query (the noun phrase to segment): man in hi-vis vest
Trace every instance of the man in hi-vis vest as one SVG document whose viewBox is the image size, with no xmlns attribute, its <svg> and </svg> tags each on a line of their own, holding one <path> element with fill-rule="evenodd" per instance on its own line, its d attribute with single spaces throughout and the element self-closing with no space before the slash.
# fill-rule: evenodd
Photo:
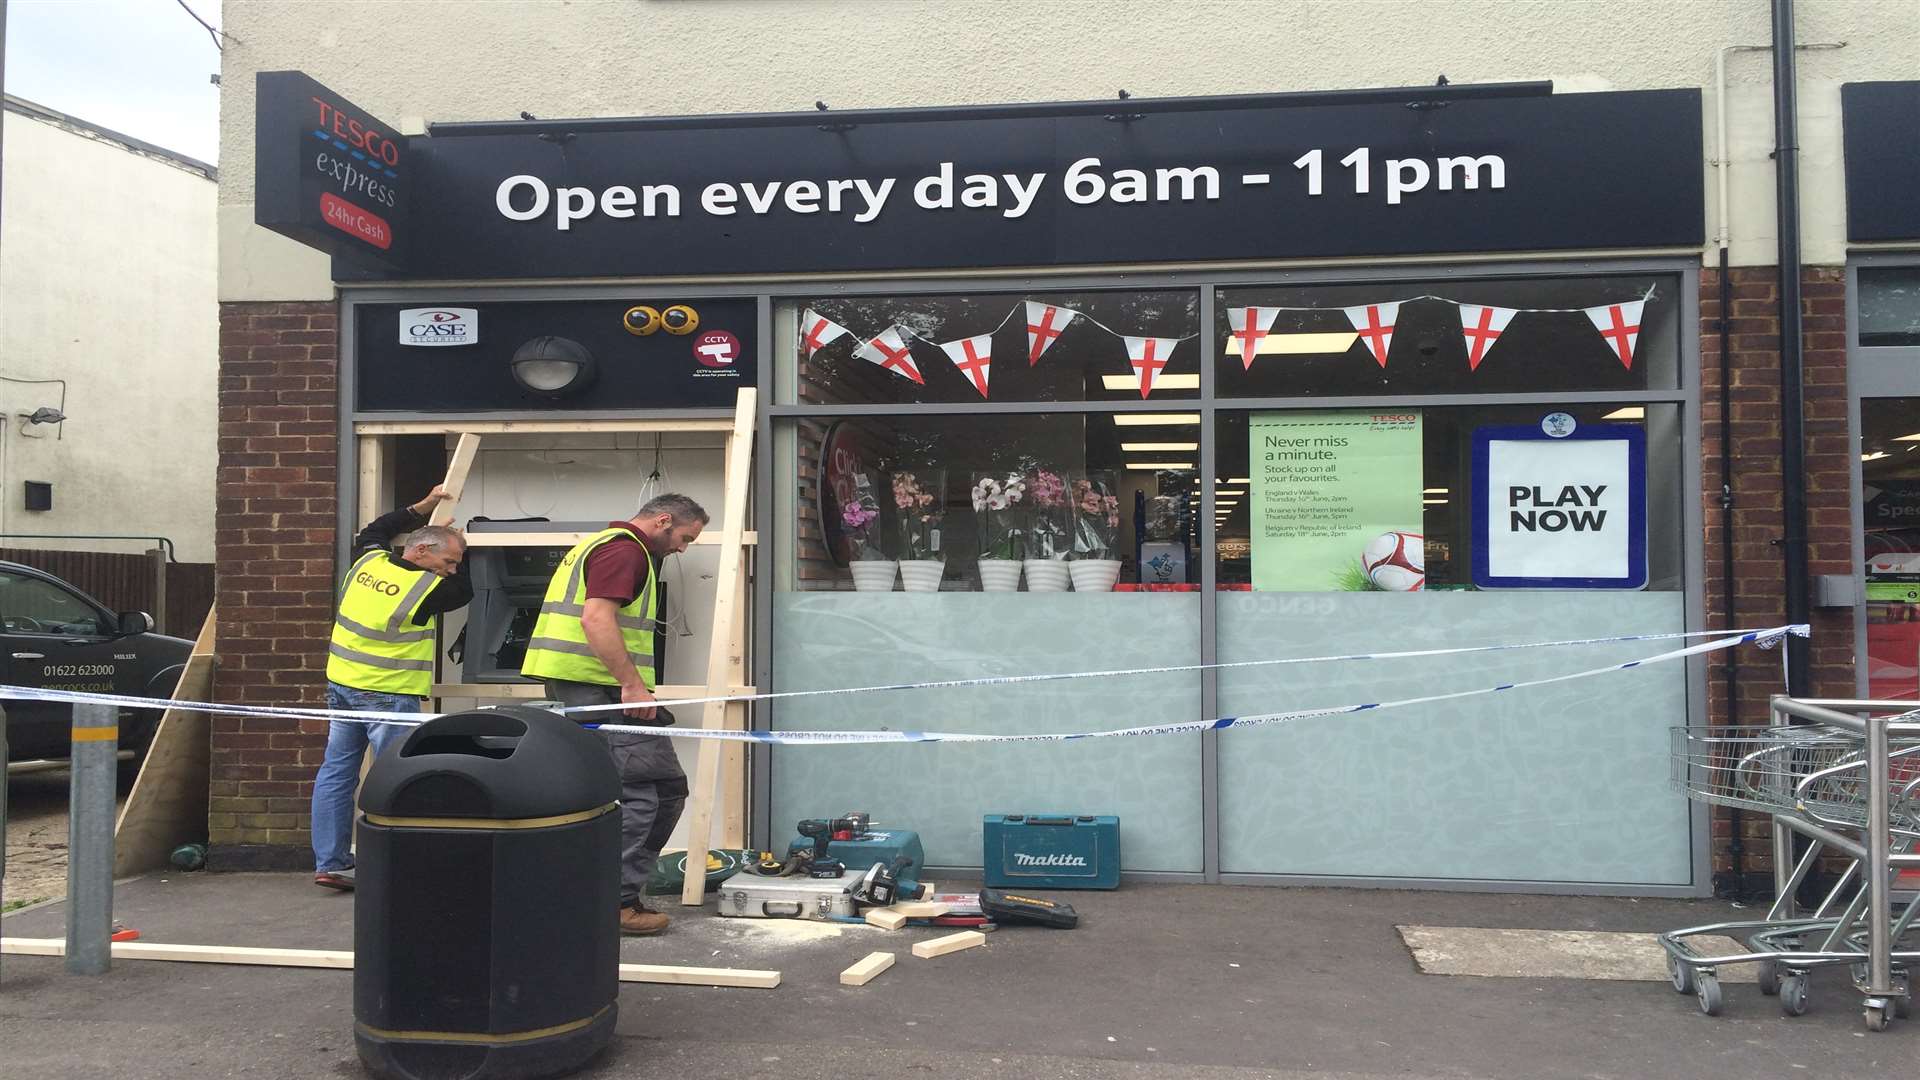
<svg viewBox="0 0 1920 1080">
<path fill-rule="evenodd" d="M 663 494 L 647 501 L 630 520 L 614 522 L 578 543 L 564 556 L 551 580 L 525 653 L 522 674 L 544 680 L 548 695 L 565 707 L 626 702 L 625 715 L 644 723 L 656 721 L 653 689 L 657 682 L 653 645 L 658 609 L 657 577 L 661 559 L 684 551 L 710 519 L 706 510 L 685 495 Z M 619 926 L 625 934 L 655 934 L 665 929 L 669 917 L 644 905 L 645 886 L 660 852 L 677 824 L 689 790 L 686 777 L 668 737 L 610 732 L 604 736 L 622 781 L 622 875 Z M 609 711 L 575 715 L 580 722 L 620 722 Z"/>
<path fill-rule="evenodd" d="M 473 598 L 470 580 L 462 570 L 465 542 L 458 530 L 428 524 L 434 506 L 451 496 L 438 485 L 423 500 L 375 519 L 354 539 L 354 560 L 343 577 L 329 646 L 327 702 L 330 709 L 417 713 L 431 688 L 439 615 L 466 605 Z M 376 756 L 407 730 L 405 726 L 331 720 L 324 757 L 314 781 L 310 830 L 316 863 L 315 885 L 345 891 L 355 887 L 350 849 L 355 794 L 363 752 L 371 745 Z"/>
</svg>

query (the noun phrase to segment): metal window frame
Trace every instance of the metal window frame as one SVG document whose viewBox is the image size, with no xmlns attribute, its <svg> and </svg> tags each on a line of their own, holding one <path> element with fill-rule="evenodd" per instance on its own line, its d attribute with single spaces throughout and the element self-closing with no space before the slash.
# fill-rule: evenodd
<svg viewBox="0 0 1920 1080">
<path fill-rule="evenodd" d="M 1176 408 L 1201 414 L 1201 475 L 1217 472 L 1218 415 L 1223 411 L 1341 408 L 1391 403 L 1413 407 L 1571 403 L 1676 404 L 1682 409 L 1681 492 L 1701 491 L 1699 259 L 1688 253 L 1536 259 L 1384 260 L 1366 265 L 1332 262 L 1224 269 L 1190 266 L 873 277 L 686 282 L 683 288 L 716 298 L 752 297 L 758 301 L 760 412 L 756 422 L 754 519 L 762 534 L 751 569 L 753 583 L 773 582 L 773 554 L 791 525 L 774 521 L 773 430 L 787 419 L 917 415 L 1163 412 Z M 1199 396 L 1146 401 L 966 402 L 829 406 L 775 403 L 774 316 L 780 305 L 826 296 L 1196 289 L 1203 343 L 1212 334 L 1218 290 L 1251 286 L 1328 286 L 1420 280 L 1620 276 L 1628 274 L 1668 275 L 1678 279 L 1678 386 L 1637 391 L 1216 398 L 1216 365 L 1203 347 Z M 1207 731 L 1200 747 L 1201 871 L 1134 871 L 1128 880 L 1404 888 L 1453 891 L 1694 897 L 1709 894 L 1711 878 L 1710 823 L 1705 805 L 1689 803 L 1690 882 L 1664 885 L 1440 878 L 1302 875 L 1222 871 L 1220 853 L 1219 735 Z M 657 280 L 627 282 L 549 282 L 485 286 L 416 284 L 340 287 L 340 554 L 352 536 L 358 469 L 354 424 L 365 420 L 555 419 L 553 411 L 521 410 L 421 414 L 357 410 L 355 406 L 356 310 L 362 304 L 503 302 L 613 299 L 660 286 Z M 1699 498 L 1682 498 L 1684 625 L 1690 630 L 1705 626 L 1704 509 Z M 771 746 L 755 745 L 749 762 L 750 838 L 764 848 L 786 834 L 770 820 Z M 753 685 L 771 687 L 772 607 L 770 589 L 753 589 Z M 1212 555 L 1202 559 L 1200 662 L 1217 663 L 1217 565 Z M 1686 663 L 1688 724 L 1705 724 L 1707 660 L 1697 656 Z M 567 420 L 728 416 L 728 409 L 564 412 Z M 1210 553 L 1216 540 L 1212 486 L 1201 485 L 1201 551 Z M 1217 671 L 1202 672 L 1200 707 L 1206 717 L 1217 711 Z M 771 729 L 771 709 L 753 708 L 754 729 Z"/>
<path fill-rule="evenodd" d="M 1845 268 L 1845 317 L 1847 384 L 1846 400 L 1849 472 L 1849 517 L 1852 564 L 1850 571 L 1858 586 L 1859 601 L 1853 611 L 1856 669 L 1856 695 L 1864 699 L 1868 693 L 1867 606 L 1865 596 L 1864 471 L 1858 450 L 1863 436 L 1861 406 L 1863 399 L 1920 397 L 1920 346 L 1863 347 L 1859 343 L 1859 272 L 1862 268 L 1899 267 L 1920 267 L 1920 251 L 1912 252 L 1851 252 Z"/>
</svg>

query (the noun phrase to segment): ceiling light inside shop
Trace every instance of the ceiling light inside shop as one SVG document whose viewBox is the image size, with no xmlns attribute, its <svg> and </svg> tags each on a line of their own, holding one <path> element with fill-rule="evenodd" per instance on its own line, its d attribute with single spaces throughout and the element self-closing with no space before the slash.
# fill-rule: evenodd
<svg viewBox="0 0 1920 1080">
<path fill-rule="evenodd" d="M 1623 407 L 1612 412 L 1605 414 L 1601 419 L 1610 420 L 1639 420 L 1645 418 L 1645 407 L 1636 405 Z"/>
<path fill-rule="evenodd" d="M 1117 426 L 1197 426 L 1201 420 L 1199 414 L 1193 413 L 1119 413 L 1112 416 L 1112 422 Z M 1164 385 L 1164 380 L 1156 380 L 1156 385 Z M 1137 390 L 1137 381 L 1133 387 Z"/>
<path fill-rule="evenodd" d="M 1239 505 L 1240 500 L 1216 500 L 1215 506 L 1223 508 L 1235 506 Z"/>
<path fill-rule="evenodd" d="M 1163 374 L 1153 378 L 1152 387 L 1158 390 L 1197 390 L 1199 386 L 1199 374 Z M 1138 374 L 1124 375 L 1110 375 L 1102 375 L 1103 387 L 1109 391 L 1137 391 L 1141 388 Z"/>
<path fill-rule="evenodd" d="M 1423 505 L 1447 505 L 1450 500 L 1444 499 L 1423 499 Z"/>
<path fill-rule="evenodd" d="M 1347 352 L 1358 337 L 1357 331 L 1318 333 L 1269 333 L 1262 336 L 1256 350 L 1256 355 L 1288 355 L 1335 354 Z M 1242 356 L 1240 340 L 1229 334 L 1223 355 Z"/>
<path fill-rule="evenodd" d="M 1449 493 L 1449 489 L 1442 487 L 1435 487 L 1433 488 L 1427 488 L 1423 489 L 1423 494 L 1431 495 L 1434 494 L 1440 494 L 1444 495 Z"/>
<path fill-rule="evenodd" d="M 1189 462 L 1128 462 L 1125 468 L 1132 471 L 1182 471 L 1194 469 L 1196 464 Z"/>
<path fill-rule="evenodd" d="M 1122 452 L 1135 453 L 1193 452 L 1199 449 L 1197 442 L 1123 442 L 1121 446 Z"/>
<path fill-rule="evenodd" d="M 1889 457 L 1891 455 L 1886 451 L 1877 451 L 1872 453 L 1861 455 L 1861 462 L 1869 462 Z"/>
<path fill-rule="evenodd" d="M 1920 432 L 1910 434 L 1896 437 L 1891 441 L 1908 442 L 1920 442 Z"/>
<path fill-rule="evenodd" d="M 1236 496 L 1245 494 L 1245 489 L 1216 488 L 1216 495 L 1221 496 Z"/>
</svg>

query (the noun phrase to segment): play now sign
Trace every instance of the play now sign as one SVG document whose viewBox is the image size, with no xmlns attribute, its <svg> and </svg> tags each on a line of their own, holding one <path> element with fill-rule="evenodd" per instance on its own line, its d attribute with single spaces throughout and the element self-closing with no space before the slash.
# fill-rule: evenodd
<svg viewBox="0 0 1920 1080">
<path fill-rule="evenodd" d="M 1539 427 L 1484 428 L 1475 432 L 1474 536 L 1474 585 L 1483 588 L 1643 588 L 1646 583 L 1644 431 L 1628 425 L 1591 425 L 1581 429 L 1568 418 L 1565 423 L 1547 423 Z"/>
</svg>

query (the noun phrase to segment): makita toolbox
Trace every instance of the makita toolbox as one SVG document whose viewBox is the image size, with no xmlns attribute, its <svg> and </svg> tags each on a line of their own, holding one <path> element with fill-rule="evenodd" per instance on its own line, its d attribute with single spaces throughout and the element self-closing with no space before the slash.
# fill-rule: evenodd
<svg viewBox="0 0 1920 1080">
<path fill-rule="evenodd" d="M 984 820 L 984 882 L 987 887 L 1015 887 L 1029 889 L 1113 889 L 1119 886 L 1121 864 L 1118 817 L 1109 815 L 987 815 Z"/>
</svg>

